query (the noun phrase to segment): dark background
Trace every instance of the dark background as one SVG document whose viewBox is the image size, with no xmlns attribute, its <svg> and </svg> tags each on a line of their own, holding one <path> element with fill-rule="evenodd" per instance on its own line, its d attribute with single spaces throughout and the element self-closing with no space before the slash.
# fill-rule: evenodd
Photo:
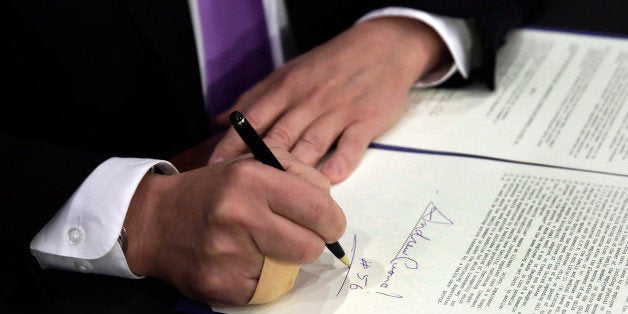
<svg viewBox="0 0 628 314">
<path fill-rule="evenodd" d="M 577 30 L 585 32 L 609 34 L 609 35 L 628 36 L 628 0 L 605 0 L 601 1 L 583 0 L 553 0 L 551 1 L 544 1 L 541 7 L 535 11 L 530 19 L 528 24 L 532 26 L 536 26 L 569 30 Z"/>
</svg>

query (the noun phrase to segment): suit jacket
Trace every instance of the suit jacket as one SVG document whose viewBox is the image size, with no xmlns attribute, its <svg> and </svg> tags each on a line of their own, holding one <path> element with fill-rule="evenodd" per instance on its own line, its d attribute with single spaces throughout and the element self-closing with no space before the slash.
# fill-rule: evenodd
<svg viewBox="0 0 628 314">
<path fill-rule="evenodd" d="M 1 232 L 7 248 L 0 269 L 2 275 L 0 305 L 8 310 L 56 310 L 85 312 L 168 311 L 178 294 L 168 286 L 155 280 L 129 280 L 97 275 L 88 275 L 52 270 L 42 271 L 30 254 L 29 243 L 33 236 L 59 209 L 87 175 L 100 163 L 112 156 L 141 157 L 168 159 L 208 137 L 210 128 L 204 109 L 196 51 L 187 2 L 182 0 L 121 0 L 99 1 L 69 0 L 7 0 L 2 5 L 0 39 L 0 73 L 5 79 L 0 91 L 3 111 L 0 117 L 0 183 L 2 193 L 0 207 Z M 491 77 L 493 52 L 499 46 L 506 31 L 524 21 L 524 1 L 480 0 L 433 1 L 287 0 L 287 7 L 299 50 L 305 51 L 321 43 L 350 26 L 359 16 L 370 10 L 391 5 L 408 6 L 440 14 L 476 19 L 483 35 L 488 60 L 484 78 Z"/>
</svg>

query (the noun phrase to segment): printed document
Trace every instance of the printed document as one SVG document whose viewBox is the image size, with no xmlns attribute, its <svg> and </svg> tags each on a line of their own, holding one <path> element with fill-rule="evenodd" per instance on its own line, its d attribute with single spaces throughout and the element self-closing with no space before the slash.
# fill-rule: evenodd
<svg viewBox="0 0 628 314">
<path fill-rule="evenodd" d="M 591 312 L 628 312 L 628 177 L 463 157 L 419 154 L 370 149 L 354 174 L 345 181 L 332 188 L 332 193 L 347 215 L 348 227 L 341 241 L 351 262 L 349 270 L 327 250 L 315 264 L 302 266 L 293 290 L 277 300 L 265 305 L 217 309 L 229 313 L 468 313 L 474 311 L 489 313 Z"/>
<path fill-rule="evenodd" d="M 518 29 L 508 34 L 505 46 L 498 51 L 496 66 L 496 90 L 492 91 L 480 84 L 467 88 L 414 90 L 409 94 L 408 109 L 401 121 L 374 142 L 383 144 L 512 160 L 628 175 L 628 39 L 526 29 Z"/>
</svg>

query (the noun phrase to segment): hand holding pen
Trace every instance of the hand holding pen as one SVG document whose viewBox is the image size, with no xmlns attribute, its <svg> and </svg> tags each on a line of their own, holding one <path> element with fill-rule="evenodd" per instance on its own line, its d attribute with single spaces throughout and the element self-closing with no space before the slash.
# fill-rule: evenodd
<svg viewBox="0 0 628 314">
<path fill-rule="evenodd" d="M 232 124 L 240 136 L 252 153 L 256 159 L 265 164 L 282 171 L 286 171 L 262 140 L 245 118 L 240 112 L 235 111 L 231 113 L 230 118 Z M 349 266 L 349 261 L 345 254 L 344 250 L 338 242 L 335 241 L 330 243 L 326 243 L 326 246 L 344 265 Z"/>
<path fill-rule="evenodd" d="M 263 270 L 270 259 L 296 265 L 316 262 L 325 248 L 324 243 L 337 241 L 344 232 L 347 223 L 344 213 L 329 193 L 329 179 L 316 169 L 304 163 L 284 149 L 273 150 L 287 172 L 266 166 L 251 158 L 234 158 L 179 173 L 164 175 L 152 173 L 144 174 L 130 204 L 124 223 L 128 237 L 127 262 L 132 273 L 139 276 L 153 277 L 168 282 L 189 297 L 211 304 L 245 304 L 251 301 L 254 293 L 263 281 Z M 270 281 L 276 285 L 283 282 L 273 275 Z"/>
</svg>

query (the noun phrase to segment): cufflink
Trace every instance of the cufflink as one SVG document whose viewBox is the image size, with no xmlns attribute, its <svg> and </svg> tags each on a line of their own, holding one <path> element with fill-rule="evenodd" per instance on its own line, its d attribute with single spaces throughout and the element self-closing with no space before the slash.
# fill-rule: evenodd
<svg viewBox="0 0 628 314">
<path fill-rule="evenodd" d="M 128 240 L 126 231 L 125 227 L 122 227 L 117 241 L 121 248 L 124 254 L 126 255 L 127 251 L 128 244 Z"/>
<path fill-rule="evenodd" d="M 164 174 L 162 170 L 156 166 L 154 166 L 150 168 L 147 172 L 147 173 L 151 173 L 163 175 Z"/>
</svg>

